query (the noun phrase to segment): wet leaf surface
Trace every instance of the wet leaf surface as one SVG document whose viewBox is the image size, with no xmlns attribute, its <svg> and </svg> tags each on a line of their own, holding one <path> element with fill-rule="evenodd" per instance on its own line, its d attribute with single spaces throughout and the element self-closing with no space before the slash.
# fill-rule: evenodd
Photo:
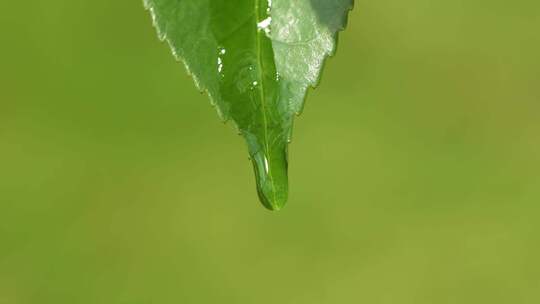
<svg viewBox="0 0 540 304">
<path fill-rule="evenodd" d="M 201 91 L 206 91 L 222 119 L 232 121 L 246 140 L 256 176 L 259 197 L 264 206 L 271 210 L 279 210 L 285 205 L 288 195 L 288 144 L 291 138 L 294 117 L 302 111 L 307 89 L 317 84 L 325 59 L 334 53 L 337 40 L 337 33 L 345 27 L 347 15 L 353 4 L 353 0 L 237 0 L 233 1 L 217 0 L 145 0 L 145 5 L 150 11 L 160 39 L 167 41 L 177 59 L 183 62 Z"/>
</svg>

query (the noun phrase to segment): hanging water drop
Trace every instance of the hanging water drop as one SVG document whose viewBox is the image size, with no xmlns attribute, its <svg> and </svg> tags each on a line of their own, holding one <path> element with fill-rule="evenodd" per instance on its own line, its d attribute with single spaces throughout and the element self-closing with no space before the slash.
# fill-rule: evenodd
<svg viewBox="0 0 540 304">
<path fill-rule="evenodd" d="M 281 151 L 274 151 L 270 152 L 266 151 L 260 151 L 251 156 L 256 178 L 258 196 L 263 205 L 268 209 L 273 211 L 277 211 L 283 208 L 288 198 L 288 170 L 287 153 L 286 148 Z"/>
</svg>

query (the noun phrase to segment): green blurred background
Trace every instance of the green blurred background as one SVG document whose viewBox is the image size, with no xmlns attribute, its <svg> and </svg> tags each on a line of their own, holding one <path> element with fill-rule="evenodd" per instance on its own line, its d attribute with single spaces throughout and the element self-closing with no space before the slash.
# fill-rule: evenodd
<svg viewBox="0 0 540 304">
<path fill-rule="evenodd" d="M 207 97 L 198 93 L 181 65 L 174 62 L 166 45 L 159 43 L 141 1 L 34 0 L 0 2 L 0 304 L 119 303 L 123 304 L 170 303 L 311 303 L 441 304 L 450 303 L 540 303 L 540 137 L 540 22 L 538 1 L 399 1 L 395 0 L 357 1 L 346 32 L 341 35 L 338 55 L 328 62 L 320 88 L 310 92 L 305 112 L 297 121 L 290 157 L 291 192 L 288 206 L 279 213 L 268 212 L 258 203 L 251 166 L 242 137 L 220 122 Z"/>
</svg>

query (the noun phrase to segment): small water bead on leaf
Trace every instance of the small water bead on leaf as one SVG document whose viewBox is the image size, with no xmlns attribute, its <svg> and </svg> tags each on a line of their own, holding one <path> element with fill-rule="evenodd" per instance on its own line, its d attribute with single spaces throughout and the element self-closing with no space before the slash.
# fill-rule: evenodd
<svg viewBox="0 0 540 304">
<path fill-rule="evenodd" d="M 145 5 L 150 11 L 159 36 L 168 42 L 175 56 L 183 61 L 201 91 L 207 91 L 223 120 L 231 120 L 245 139 L 256 178 L 258 195 L 263 205 L 270 210 L 280 210 L 285 205 L 288 195 L 288 150 L 294 118 L 302 109 L 307 89 L 316 85 L 325 58 L 334 52 L 337 32 L 344 27 L 348 10 L 352 8 L 353 0 L 237 0 L 233 1 L 215 0 L 144 0 Z"/>
<path fill-rule="evenodd" d="M 218 72 L 220 76 L 224 77 L 223 73 L 222 75 L 223 69 L 223 57 L 226 53 L 226 49 L 222 48 L 218 48 L 218 55 L 217 60 Z"/>
<path fill-rule="evenodd" d="M 270 35 L 270 26 L 272 18 L 271 17 L 267 17 L 267 18 L 261 21 L 257 24 L 257 28 L 265 32 L 265 34 Z"/>
</svg>

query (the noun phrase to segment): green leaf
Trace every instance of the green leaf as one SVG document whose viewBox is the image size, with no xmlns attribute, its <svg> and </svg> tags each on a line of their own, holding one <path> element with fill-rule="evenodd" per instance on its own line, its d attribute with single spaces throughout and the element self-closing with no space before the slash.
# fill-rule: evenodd
<svg viewBox="0 0 540 304">
<path fill-rule="evenodd" d="M 177 59 L 183 61 L 199 89 L 207 92 L 222 119 L 232 121 L 246 140 L 255 171 L 259 197 L 264 206 L 271 210 L 279 210 L 285 205 L 288 195 L 287 158 L 294 117 L 301 112 L 308 87 L 317 85 L 325 58 L 335 52 L 338 31 L 344 28 L 348 11 L 352 8 L 353 0 L 145 0 L 145 5 L 150 11 L 160 39 L 167 41 Z"/>
</svg>

